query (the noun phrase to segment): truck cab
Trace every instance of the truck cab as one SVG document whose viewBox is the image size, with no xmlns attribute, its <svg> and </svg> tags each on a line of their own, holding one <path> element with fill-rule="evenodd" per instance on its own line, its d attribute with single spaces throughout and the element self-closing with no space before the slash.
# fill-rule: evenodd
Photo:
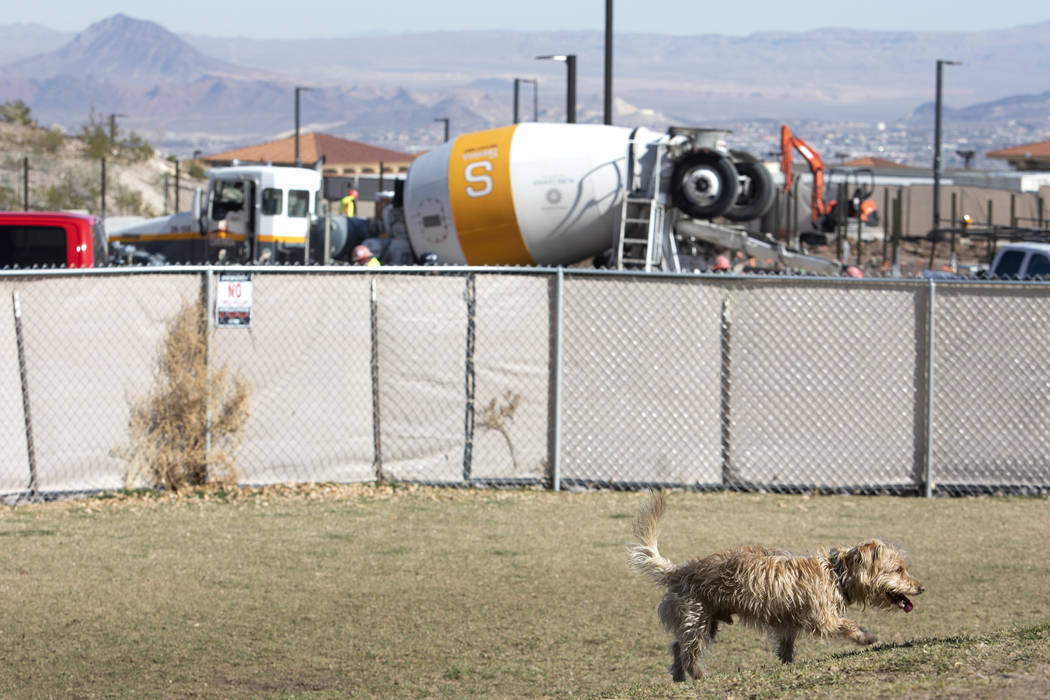
<svg viewBox="0 0 1050 700">
<path fill-rule="evenodd" d="M 1019 242 L 1005 245 L 998 251 L 990 268 L 989 277 L 999 279 L 1029 280 L 1034 279 L 1050 281 L 1050 244 L 1031 242 Z"/>
<path fill-rule="evenodd" d="M 92 215 L 67 212 L 0 212 L 0 268 L 64 267 L 81 268 L 105 265 L 108 259 L 107 240 L 101 221 Z"/>
<path fill-rule="evenodd" d="M 302 261 L 311 221 L 317 214 L 321 189 L 321 173 L 311 169 L 267 166 L 234 166 L 212 170 L 209 174 L 209 185 L 204 210 L 201 216 L 201 228 L 209 240 L 209 259 L 231 259 L 239 261 Z"/>
<path fill-rule="evenodd" d="M 131 249 L 170 262 L 200 263 L 205 262 L 300 262 L 304 260 L 311 222 L 318 214 L 322 180 L 321 173 L 312 169 L 263 165 L 238 165 L 209 170 L 207 191 L 195 193 L 191 210 L 126 226 L 111 232 L 111 241 L 120 245 L 123 251 Z"/>
</svg>

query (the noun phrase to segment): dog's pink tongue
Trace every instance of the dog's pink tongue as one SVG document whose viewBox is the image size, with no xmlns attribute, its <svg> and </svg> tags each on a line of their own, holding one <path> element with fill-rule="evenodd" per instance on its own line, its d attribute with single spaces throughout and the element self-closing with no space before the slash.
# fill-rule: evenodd
<svg viewBox="0 0 1050 700">
<path fill-rule="evenodd" d="M 911 601 L 905 598 L 898 602 L 899 607 L 907 613 L 911 612 L 913 609 L 913 605 Z"/>
</svg>

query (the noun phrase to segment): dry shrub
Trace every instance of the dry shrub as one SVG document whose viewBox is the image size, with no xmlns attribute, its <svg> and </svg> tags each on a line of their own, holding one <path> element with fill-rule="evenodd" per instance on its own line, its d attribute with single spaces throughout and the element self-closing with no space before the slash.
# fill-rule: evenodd
<svg viewBox="0 0 1050 700">
<path fill-rule="evenodd" d="M 231 484 L 237 481 L 235 458 L 249 414 L 250 384 L 240 373 L 231 373 L 227 364 L 214 368 L 208 368 L 208 331 L 204 305 L 198 302 L 185 304 L 169 323 L 166 335 L 159 349 L 153 387 L 146 395 L 133 401 L 129 420 L 130 444 L 121 452 L 130 463 L 125 484 L 129 488 L 143 482 L 175 491 L 210 484 Z"/>
<path fill-rule="evenodd" d="M 480 427 L 497 431 L 502 435 L 508 447 L 513 467 L 518 468 L 517 457 L 512 439 L 509 430 L 510 425 L 522 400 L 522 395 L 508 390 L 504 395 L 504 399 L 502 403 L 495 398 L 482 408 L 479 418 Z"/>
</svg>

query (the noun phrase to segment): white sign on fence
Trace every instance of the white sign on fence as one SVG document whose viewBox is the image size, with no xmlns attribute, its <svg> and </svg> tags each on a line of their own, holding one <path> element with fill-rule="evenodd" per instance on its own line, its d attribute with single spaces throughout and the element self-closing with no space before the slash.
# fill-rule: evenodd
<svg viewBox="0 0 1050 700">
<path fill-rule="evenodd" d="M 251 317 L 253 296 L 252 273 L 219 273 L 218 278 L 215 306 L 215 324 L 217 328 L 227 327 L 248 328 L 251 324 Z"/>
</svg>

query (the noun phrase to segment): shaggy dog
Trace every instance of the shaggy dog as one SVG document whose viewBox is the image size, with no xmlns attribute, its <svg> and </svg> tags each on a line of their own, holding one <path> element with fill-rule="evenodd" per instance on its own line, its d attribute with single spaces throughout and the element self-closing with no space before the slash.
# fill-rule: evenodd
<svg viewBox="0 0 1050 700">
<path fill-rule="evenodd" d="M 925 587 L 907 573 L 903 554 L 887 543 L 874 539 L 846 549 L 823 550 L 817 556 L 803 556 L 784 551 L 746 545 L 678 565 L 661 556 L 657 548 L 657 525 L 666 507 L 665 493 L 654 491 L 643 505 L 633 527 L 639 542 L 629 548 L 629 566 L 668 590 L 657 610 L 664 627 L 673 634 L 671 674 L 675 682 L 704 676 L 702 656 L 715 638 L 719 623 L 732 624 L 734 614 L 743 623 L 768 630 L 778 658 L 786 664 L 793 660 L 795 639 L 802 630 L 823 637 L 840 636 L 866 646 L 877 640 L 843 615 L 850 604 L 899 609 L 909 613 L 914 607 L 908 597 L 922 593 Z"/>
</svg>

